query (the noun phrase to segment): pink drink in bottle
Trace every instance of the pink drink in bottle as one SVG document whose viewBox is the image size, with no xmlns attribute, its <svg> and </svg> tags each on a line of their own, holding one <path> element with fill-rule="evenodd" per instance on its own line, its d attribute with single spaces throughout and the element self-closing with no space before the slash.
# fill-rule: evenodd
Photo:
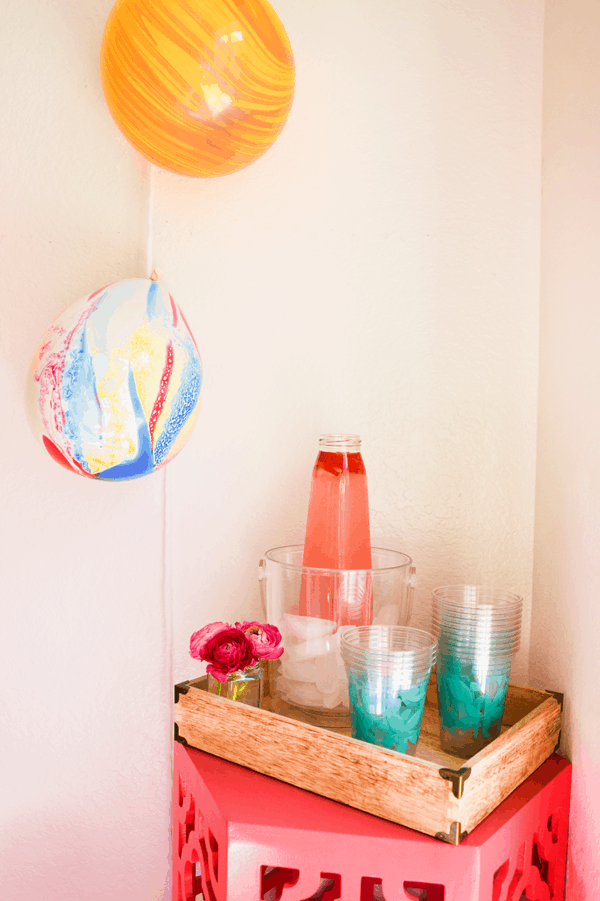
<svg viewBox="0 0 600 901">
<path fill-rule="evenodd" d="M 370 531 L 366 472 L 360 451 L 360 437 L 355 435 L 324 435 L 319 438 L 319 454 L 313 471 L 303 558 L 303 567 L 340 570 L 371 570 Z M 364 573 L 341 572 L 333 574 L 305 574 L 302 581 L 299 611 L 302 615 L 334 621 L 338 625 L 369 625 L 372 621 L 372 590 L 370 576 Z"/>
</svg>

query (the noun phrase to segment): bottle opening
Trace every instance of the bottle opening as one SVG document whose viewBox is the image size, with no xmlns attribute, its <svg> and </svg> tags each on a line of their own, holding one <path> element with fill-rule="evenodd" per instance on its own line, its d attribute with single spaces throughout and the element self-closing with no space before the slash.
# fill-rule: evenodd
<svg viewBox="0 0 600 901">
<path fill-rule="evenodd" d="M 355 453 L 360 452 L 361 442 L 360 436 L 355 434 L 326 434 L 319 437 L 319 447 L 321 450 L 334 451 L 349 453 Z"/>
</svg>

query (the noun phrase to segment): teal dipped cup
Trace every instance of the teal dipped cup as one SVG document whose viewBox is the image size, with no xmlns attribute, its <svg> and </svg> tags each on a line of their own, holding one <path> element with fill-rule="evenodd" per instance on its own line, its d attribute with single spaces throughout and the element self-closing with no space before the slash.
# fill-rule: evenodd
<svg viewBox="0 0 600 901">
<path fill-rule="evenodd" d="M 473 756 L 500 735 L 513 655 L 519 649 L 523 598 L 504 590 L 475 586 L 459 585 L 436 589 L 433 593 L 432 631 L 438 638 L 436 665 L 441 747 L 447 753 L 464 758 Z"/>
<path fill-rule="evenodd" d="M 431 633 L 406 627 L 392 626 L 347 626 L 340 630 L 341 655 L 347 671 L 352 734 L 355 738 L 403 753 L 414 754 L 419 736 L 427 688 L 436 653 L 437 642 Z"/>
<path fill-rule="evenodd" d="M 466 758 L 471 757 L 500 735 L 512 660 L 508 657 L 478 664 L 477 660 L 467 661 L 453 657 L 437 656 L 437 683 L 441 746 L 443 750 L 456 756 Z"/>
</svg>

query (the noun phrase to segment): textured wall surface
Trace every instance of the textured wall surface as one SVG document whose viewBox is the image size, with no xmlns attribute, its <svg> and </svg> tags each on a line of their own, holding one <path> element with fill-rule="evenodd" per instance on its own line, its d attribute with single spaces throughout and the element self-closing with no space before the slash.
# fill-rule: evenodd
<svg viewBox="0 0 600 901">
<path fill-rule="evenodd" d="M 22 395 L 29 358 L 46 327 L 62 309 L 89 291 L 121 278 L 146 275 L 147 168 L 123 140 L 103 104 L 97 58 L 109 0 L 8 3 L 1 25 L 0 83 L 2 92 L 1 158 L 2 366 L 2 626 L 0 644 L 3 803 L 0 815 L 0 883 L 3 901 L 156 901 L 167 874 L 170 708 L 168 643 L 170 595 L 173 599 L 175 679 L 199 672 L 187 652 L 190 633 L 208 620 L 258 616 L 257 563 L 266 548 L 302 540 L 311 472 L 320 431 L 343 429 L 361 433 L 370 489 L 373 540 L 413 556 L 419 580 L 413 623 L 426 626 L 429 589 L 441 583 L 469 580 L 501 583 L 525 593 L 525 638 L 515 675 L 526 679 L 532 566 L 538 327 L 542 0 L 400 3 L 396 0 L 276 0 L 297 57 L 297 92 L 289 123 L 271 150 L 250 168 L 225 178 L 198 182 L 156 170 L 154 181 L 154 256 L 196 336 L 206 369 L 204 401 L 195 436 L 166 472 L 128 484 L 92 484 L 58 468 L 34 442 L 27 427 Z"/>
<path fill-rule="evenodd" d="M 190 632 L 212 618 L 237 617 L 240 607 L 259 614 L 257 562 L 266 549 L 303 540 L 311 472 L 321 431 L 347 430 L 361 434 L 369 482 L 373 541 L 411 554 L 419 574 L 413 623 L 425 626 L 431 587 L 470 580 L 505 585 L 526 595 L 523 647 L 515 669 L 517 679 L 526 679 L 532 561 L 538 334 L 542 3 L 399 3 L 395 0 L 320 3 L 279 0 L 276 7 L 290 35 L 297 64 L 297 91 L 289 122 L 275 146 L 250 168 L 225 179 L 194 182 L 158 171 L 155 186 L 155 256 L 195 332 L 206 369 L 205 393 L 195 449 L 172 463 L 173 574 L 176 677 L 187 678 L 200 671 L 186 652 Z"/>
<path fill-rule="evenodd" d="M 573 777 L 567 901 L 596 901 L 600 891 L 600 707 L 598 696 L 600 633 L 599 587 L 600 583 L 600 471 L 598 459 L 600 436 L 600 310 L 598 305 L 600 218 L 600 8 L 591 0 L 552 0 L 547 4 L 545 41 L 544 90 L 540 400 L 534 583 L 531 655 L 532 684 L 556 687 L 565 693 L 564 749 L 573 763 Z"/>
<path fill-rule="evenodd" d="M 163 476 L 124 484 L 96 483 L 71 474 L 54 463 L 33 438 L 25 416 L 25 381 L 31 355 L 52 320 L 73 301 L 109 282 L 145 273 L 147 190 L 127 144 L 117 134 L 100 92 L 97 49 L 110 3 L 38 2 L 2 4 L 0 68 L 1 113 L 0 138 L 0 250 L 2 269 L 0 353 L 2 441 L 0 445 L 1 488 L 0 773 L 0 895 L 4 901 L 84 901 L 160 899 L 168 870 L 170 783 L 170 688 L 166 685 L 163 601 Z"/>
</svg>

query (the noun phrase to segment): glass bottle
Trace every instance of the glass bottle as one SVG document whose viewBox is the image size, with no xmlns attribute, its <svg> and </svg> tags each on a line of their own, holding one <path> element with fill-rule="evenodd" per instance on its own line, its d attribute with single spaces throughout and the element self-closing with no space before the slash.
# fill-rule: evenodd
<svg viewBox="0 0 600 901">
<path fill-rule="evenodd" d="M 299 614 L 332 621 L 337 625 L 369 625 L 372 620 L 372 592 L 370 576 L 363 571 L 371 569 L 370 530 L 366 471 L 360 450 L 361 444 L 359 435 L 322 435 L 319 440 L 319 453 L 313 470 L 304 547 L 303 567 L 336 571 L 322 574 L 311 573 L 302 583 Z"/>
</svg>

